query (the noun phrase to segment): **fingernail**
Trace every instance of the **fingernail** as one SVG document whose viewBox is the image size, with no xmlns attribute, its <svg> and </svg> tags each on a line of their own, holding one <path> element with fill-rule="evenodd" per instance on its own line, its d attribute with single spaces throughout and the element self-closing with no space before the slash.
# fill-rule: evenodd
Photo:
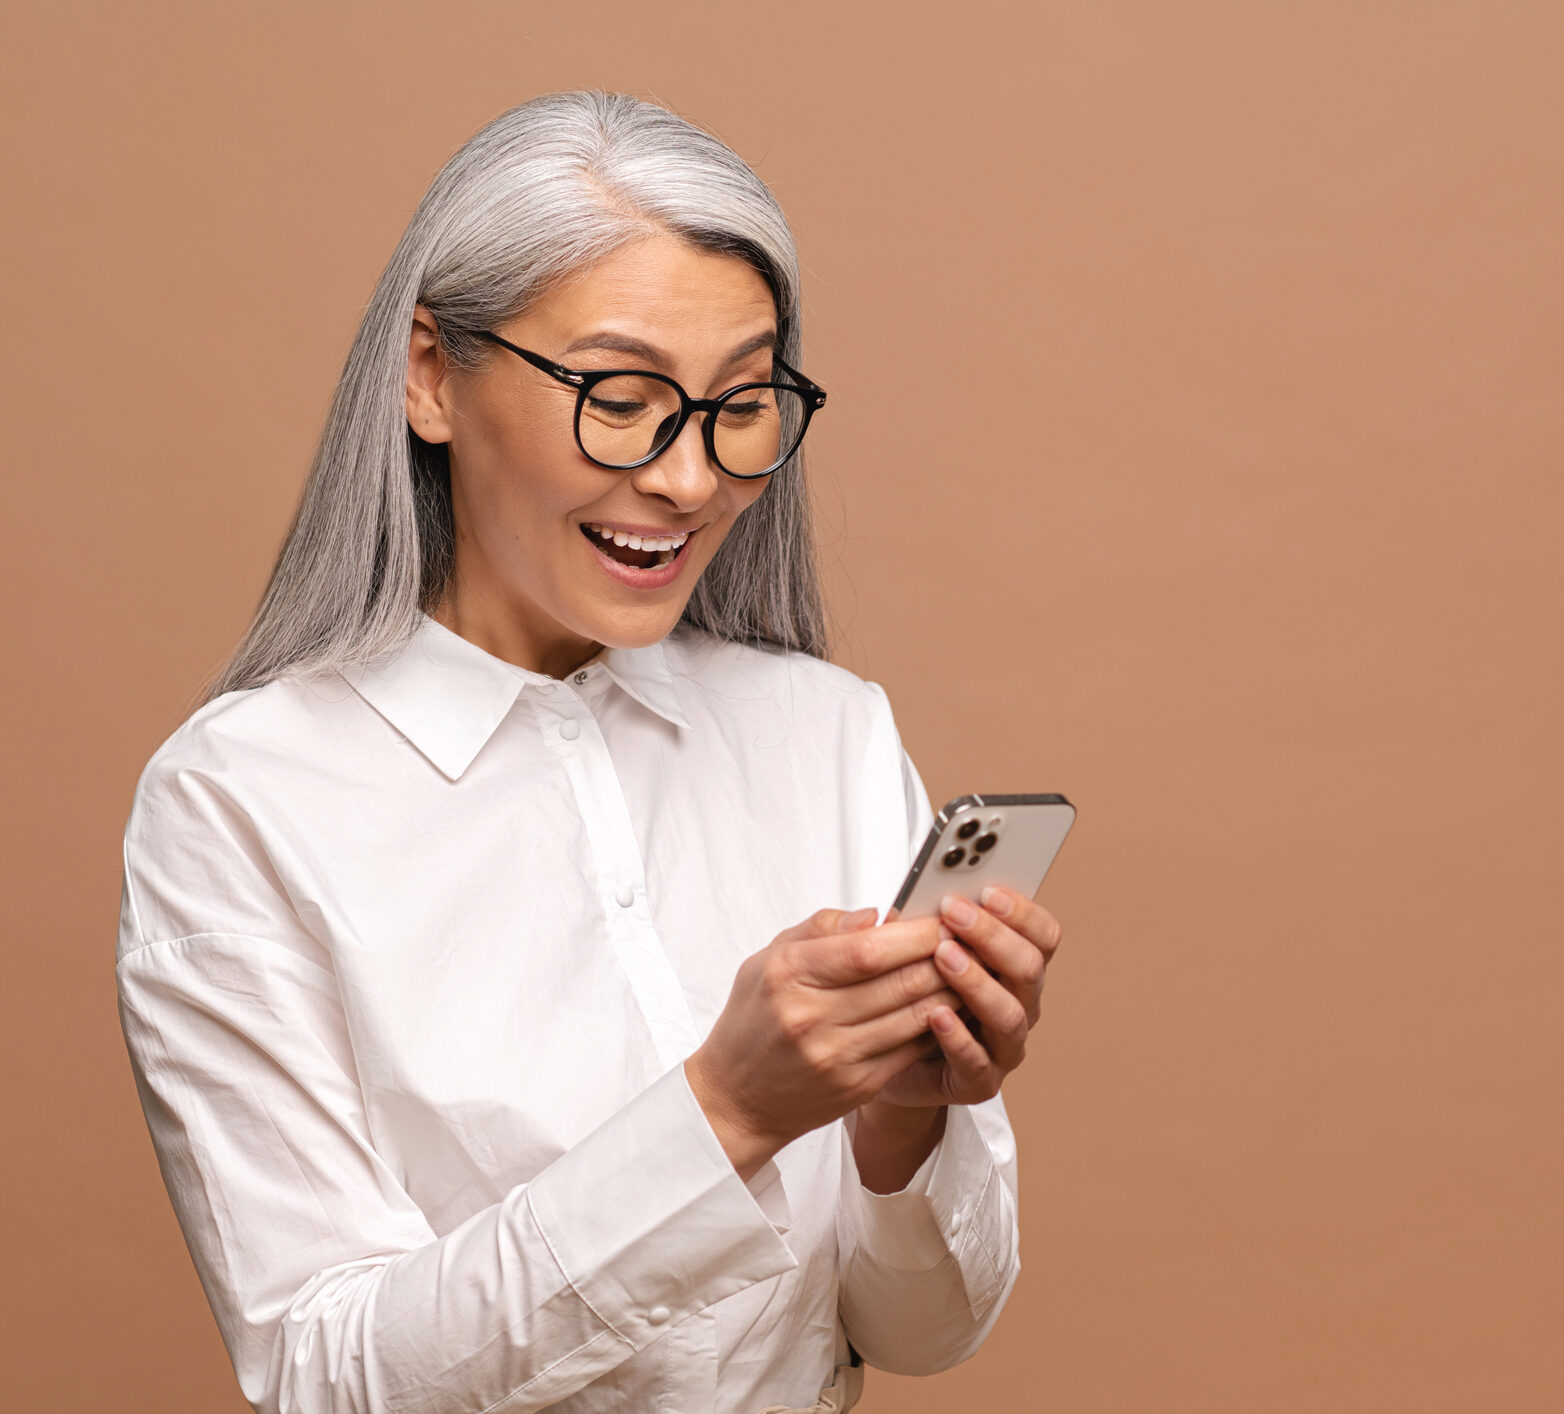
<svg viewBox="0 0 1564 1414">
<path fill-rule="evenodd" d="M 863 927 L 878 917 L 878 910 L 874 908 L 865 908 L 850 913 L 843 918 L 841 926 L 846 930 L 851 930 Z"/>
<path fill-rule="evenodd" d="M 937 950 L 937 958 L 947 971 L 958 975 L 966 971 L 969 964 L 964 950 L 953 942 L 942 942 Z"/>
<path fill-rule="evenodd" d="M 1007 893 L 992 886 L 987 886 L 981 891 L 979 900 L 982 905 L 991 912 L 1001 916 L 1007 915 L 1013 911 L 1013 901 Z"/>
<path fill-rule="evenodd" d="M 953 1031 L 955 1026 L 955 1019 L 952 1013 L 946 1009 L 942 1009 L 934 1013 L 931 1023 L 935 1030 L 947 1034 Z"/>
<path fill-rule="evenodd" d="M 970 901 L 960 896 L 946 895 L 941 901 L 941 910 L 956 926 L 969 926 L 977 920 L 978 911 Z"/>
</svg>

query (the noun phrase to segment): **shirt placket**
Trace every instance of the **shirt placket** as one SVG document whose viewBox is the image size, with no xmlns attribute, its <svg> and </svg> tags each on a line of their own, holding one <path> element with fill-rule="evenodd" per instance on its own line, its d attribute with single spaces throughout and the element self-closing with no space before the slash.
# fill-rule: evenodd
<svg viewBox="0 0 1564 1414">
<path fill-rule="evenodd" d="M 653 1040 L 661 1071 L 665 1073 L 693 1053 L 700 1041 L 684 990 L 652 921 L 643 861 L 635 838 L 629 808 L 596 717 L 571 684 L 557 681 L 541 685 L 531 694 L 545 741 L 566 772 L 584 825 L 593 858 L 599 901 L 609 938 L 620 961 Z M 586 673 L 576 675 L 586 683 Z"/>
</svg>

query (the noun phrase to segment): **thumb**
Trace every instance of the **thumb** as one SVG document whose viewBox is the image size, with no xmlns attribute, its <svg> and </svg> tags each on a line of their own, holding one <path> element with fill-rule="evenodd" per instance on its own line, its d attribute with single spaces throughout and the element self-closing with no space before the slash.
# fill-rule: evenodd
<svg viewBox="0 0 1564 1414">
<path fill-rule="evenodd" d="M 870 926 L 878 918 L 878 911 L 871 907 L 850 912 L 838 909 L 821 909 L 808 918 L 778 935 L 778 940 L 799 941 L 853 931 Z"/>
</svg>

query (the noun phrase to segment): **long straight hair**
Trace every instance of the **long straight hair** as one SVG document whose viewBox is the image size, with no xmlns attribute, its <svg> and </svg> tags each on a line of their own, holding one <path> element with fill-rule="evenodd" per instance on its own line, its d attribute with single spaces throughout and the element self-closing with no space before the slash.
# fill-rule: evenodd
<svg viewBox="0 0 1564 1414">
<path fill-rule="evenodd" d="M 542 96 L 504 112 L 470 138 L 436 174 L 377 284 L 345 362 L 294 518 L 252 622 L 232 655 L 202 689 L 199 703 L 285 675 L 318 673 L 377 660 L 400 647 L 444 594 L 452 569 L 455 544 L 447 447 L 419 439 L 405 420 L 405 386 L 414 305 L 421 302 L 434 315 L 445 355 L 457 367 L 476 368 L 495 351 L 475 333 L 512 319 L 566 274 L 592 264 L 631 240 L 659 231 L 748 260 L 766 278 L 777 303 L 781 356 L 796 367 L 802 363 L 797 254 L 788 224 L 772 193 L 740 157 L 718 139 L 662 107 L 620 94 L 573 92 Z M 825 657 L 826 630 L 801 453 L 795 453 L 738 519 L 693 590 L 681 620 L 724 639 L 771 644 Z"/>
</svg>

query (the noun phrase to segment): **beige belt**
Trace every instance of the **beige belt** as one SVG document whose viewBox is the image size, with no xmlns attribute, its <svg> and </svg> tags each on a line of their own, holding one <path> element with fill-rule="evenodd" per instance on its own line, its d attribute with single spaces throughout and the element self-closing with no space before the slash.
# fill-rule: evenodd
<svg viewBox="0 0 1564 1414">
<path fill-rule="evenodd" d="M 842 1414 L 858 1403 L 863 1390 L 864 1372 L 862 1364 L 841 1364 L 835 1368 L 831 1382 L 823 1388 L 817 1402 L 805 1408 L 776 1405 L 766 1407 L 760 1414 Z"/>
</svg>

